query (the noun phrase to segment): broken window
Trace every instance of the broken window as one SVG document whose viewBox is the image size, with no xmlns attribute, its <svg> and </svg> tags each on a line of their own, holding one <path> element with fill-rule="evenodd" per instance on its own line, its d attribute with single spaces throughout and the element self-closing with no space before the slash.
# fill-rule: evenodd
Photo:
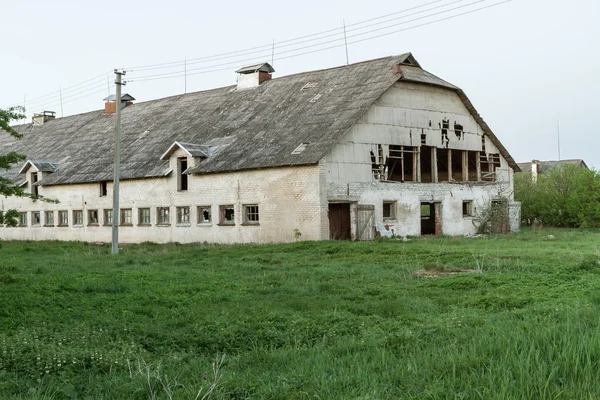
<svg viewBox="0 0 600 400">
<path fill-rule="evenodd" d="M 234 206 L 232 205 L 224 205 L 220 206 L 220 225 L 234 225 L 235 223 L 235 215 Z"/>
<path fill-rule="evenodd" d="M 74 210 L 73 213 L 73 225 L 83 225 L 83 211 L 81 210 Z"/>
<path fill-rule="evenodd" d="M 467 201 L 463 201 L 462 204 L 462 213 L 463 217 L 470 217 L 474 215 L 473 202 L 474 201 L 469 200 Z"/>
<path fill-rule="evenodd" d="M 485 154 L 484 152 L 480 152 L 481 164 L 481 173 L 483 181 L 495 181 L 496 179 L 495 172 L 497 168 L 501 167 L 500 154 L 496 153 Z"/>
<path fill-rule="evenodd" d="M 59 226 L 68 226 L 68 211 L 66 211 L 62 210 L 58 212 L 59 224 Z"/>
<path fill-rule="evenodd" d="M 168 207 L 158 207 L 157 210 L 157 224 L 160 225 L 169 225 L 170 223 L 170 208 Z"/>
<path fill-rule="evenodd" d="M 19 226 L 26 226 L 28 225 L 27 216 L 27 212 L 21 212 L 19 215 Z"/>
<path fill-rule="evenodd" d="M 151 213 L 150 208 L 139 208 L 138 211 L 138 225 L 142 225 L 144 226 L 151 225 Z"/>
<path fill-rule="evenodd" d="M 112 225 L 113 223 L 113 210 L 111 209 L 105 209 L 104 212 L 104 225 Z"/>
<path fill-rule="evenodd" d="M 460 138 L 461 140 L 463 133 L 463 127 L 462 125 L 455 122 L 454 123 L 454 130 L 455 134 L 459 140 Z"/>
<path fill-rule="evenodd" d="M 99 183 L 100 197 L 108 196 L 107 195 L 107 181 L 102 181 Z"/>
<path fill-rule="evenodd" d="M 211 206 L 199 206 L 197 209 L 197 223 L 200 224 L 206 224 L 211 223 Z"/>
<path fill-rule="evenodd" d="M 131 226 L 132 224 L 132 209 L 130 208 L 125 208 L 120 210 L 120 225 L 125 226 Z"/>
<path fill-rule="evenodd" d="M 418 150 L 419 148 L 408 146 L 389 145 L 389 155 L 387 160 L 388 180 L 392 181 L 407 182 L 417 182 L 416 165 Z"/>
<path fill-rule="evenodd" d="M 98 210 L 88 210 L 88 225 L 98 225 Z"/>
<path fill-rule="evenodd" d="M 37 225 L 38 227 L 41 223 L 41 213 L 39 212 L 32 212 L 32 225 L 35 226 Z"/>
<path fill-rule="evenodd" d="M 421 146 L 420 148 L 421 180 L 422 183 L 433 183 L 433 177 L 432 154 L 432 147 L 428 146 Z"/>
<path fill-rule="evenodd" d="M 479 162 L 479 152 L 475 151 L 469 151 L 467 152 L 468 162 L 468 181 L 478 181 L 479 179 L 479 170 L 478 166 Z"/>
<path fill-rule="evenodd" d="M 451 164 L 449 163 L 449 159 L 451 150 L 447 149 L 437 149 L 436 155 L 437 157 L 438 182 L 445 182 L 450 181 Z"/>
<path fill-rule="evenodd" d="M 441 125 L 441 137 L 442 147 L 447 148 L 448 148 L 449 142 L 448 132 L 449 128 L 449 120 L 443 119 Z"/>
<path fill-rule="evenodd" d="M 176 210 L 177 224 L 189 224 L 190 222 L 190 207 L 185 206 L 187 207 L 177 207 Z"/>
<path fill-rule="evenodd" d="M 247 224 L 259 224 L 259 206 L 255 204 L 251 204 L 253 205 L 244 205 L 244 223 Z"/>
<path fill-rule="evenodd" d="M 385 168 L 385 163 L 386 161 L 384 155 L 384 150 L 382 145 L 378 144 L 376 148 L 376 153 L 373 152 L 373 149 L 370 153 L 371 157 L 372 169 L 373 177 L 377 180 L 386 180 L 387 178 Z"/>
<path fill-rule="evenodd" d="M 396 218 L 396 202 L 394 201 L 384 201 L 383 204 L 383 219 L 386 220 L 392 220 Z"/>
<path fill-rule="evenodd" d="M 187 158 L 183 157 L 185 158 L 178 158 L 178 190 L 180 191 L 184 191 L 188 190 L 188 175 L 184 173 L 186 171 L 188 162 L 187 163 Z"/>
<path fill-rule="evenodd" d="M 54 226 L 54 211 L 46 211 L 45 214 L 45 226 Z"/>
<path fill-rule="evenodd" d="M 37 197 L 38 195 L 38 187 L 36 184 L 38 181 L 38 173 L 36 172 L 32 172 L 31 175 L 31 193 L 35 196 Z"/>
</svg>

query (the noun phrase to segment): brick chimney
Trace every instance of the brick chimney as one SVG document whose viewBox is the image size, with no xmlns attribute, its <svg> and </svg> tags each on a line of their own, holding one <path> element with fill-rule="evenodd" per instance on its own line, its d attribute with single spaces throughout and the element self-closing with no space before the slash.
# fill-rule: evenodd
<svg viewBox="0 0 600 400">
<path fill-rule="evenodd" d="M 35 113 L 32 118 L 32 125 L 35 126 L 40 126 L 47 122 L 47 121 L 54 120 L 56 117 L 56 113 L 53 111 L 44 111 L 41 113 Z"/>
<path fill-rule="evenodd" d="M 258 64 L 244 67 L 235 72 L 238 73 L 237 82 L 237 90 L 245 90 L 255 88 L 259 86 L 266 81 L 271 80 L 273 71 L 274 73 L 275 71 L 271 65 L 267 63 Z"/>
<path fill-rule="evenodd" d="M 105 104 L 105 114 L 111 114 L 116 113 L 116 96 L 114 94 L 104 98 Z M 121 103 L 123 108 L 127 107 L 133 104 L 134 98 L 128 94 L 123 94 L 121 97 Z"/>
</svg>

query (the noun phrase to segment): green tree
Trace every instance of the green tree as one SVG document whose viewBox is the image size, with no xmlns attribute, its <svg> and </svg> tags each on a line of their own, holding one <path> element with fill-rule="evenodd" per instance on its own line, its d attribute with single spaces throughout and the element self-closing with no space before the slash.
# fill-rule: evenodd
<svg viewBox="0 0 600 400">
<path fill-rule="evenodd" d="M 10 126 L 11 121 L 24 118 L 24 108 L 20 107 L 13 107 L 5 110 L 0 108 L 0 130 L 16 138 L 20 138 L 23 136 Z M 0 195 L 7 197 L 10 196 L 24 196 L 29 195 L 22 188 L 18 186 L 11 180 L 4 177 L 0 176 Z M 0 154 L 0 169 L 9 170 L 13 164 L 26 160 L 25 155 L 13 151 L 6 154 Z M 17 223 L 18 212 L 14 210 L 9 210 L 5 212 L 0 212 L 0 224 L 14 227 Z"/>
<path fill-rule="evenodd" d="M 521 202 L 521 211 L 523 220 L 527 223 L 537 219 L 547 226 L 566 227 L 600 227 L 600 173 L 594 169 L 590 170 L 571 165 L 562 165 L 538 176 L 537 182 L 533 182 L 530 173 L 520 173 L 515 175 L 515 199 Z"/>
</svg>

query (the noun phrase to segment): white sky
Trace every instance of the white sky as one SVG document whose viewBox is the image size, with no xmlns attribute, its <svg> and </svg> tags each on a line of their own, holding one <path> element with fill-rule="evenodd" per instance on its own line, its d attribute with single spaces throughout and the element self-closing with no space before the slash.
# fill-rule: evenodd
<svg viewBox="0 0 600 400">
<path fill-rule="evenodd" d="M 236 51 L 341 27 L 344 19 L 347 25 L 429 3 L 435 0 L 408 0 L 332 1 L 318 0 L 259 2 L 233 0 L 216 2 L 183 0 L 159 1 L 152 0 L 104 1 L 80 1 L 0 0 L 1 30 L 4 52 L 1 63 L 0 108 L 28 100 L 28 114 L 50 109 L 61 115 L 59 94 L 37 100 L 32 99 L 63 89 L 65 116 L 102 108 L 108 81 L 113 82 L 112 69 L 177 61 Z M 591 166 L 600 167 L 600 132 L 596 118 L 600 118 L 600 0 L 513 0 L 508 3 L 456 18 L 348 46 L 350 63 L 411 51 L 425 69 L 462 88 L 517 162 L 558 159 L 557 120 L 560 124 L 561 159 L 582 158 Z M 344 47 L 278 61 L 276 44 L 274 77 L 346 64 Z M 188 66 L 188 69 L 230 62 L 225 71 L 187 76 L 187 92 L 235 84 L 235 69 L 248 64 L 253 55 Z M 185 80 L 181 78 L 131 82 L 123 90 L 134 96 L 138 102 L 183 93 Z M 473 6 L 378 32 L 384 33 L 496 3 L 502 0 L 481 0 Z M 441 0 L 410 13 L 450 3 L 447 7 L 395 21 L 399 22 L 471 3 L 478 0 Z M 125 79 L 170 72 L 174 69 L 127 72 Z M 67 88 L 102 74 L 107 77 L 72 89 Z M 258 55 L 267 62 L 271 58 Z"/>
</svg>

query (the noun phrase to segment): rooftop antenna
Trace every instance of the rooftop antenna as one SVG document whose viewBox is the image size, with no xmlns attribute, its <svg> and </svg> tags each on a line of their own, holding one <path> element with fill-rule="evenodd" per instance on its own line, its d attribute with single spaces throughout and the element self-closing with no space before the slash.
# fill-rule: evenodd
<svg viewBox="0 0 600 400">
<path fill-rule="evenodd" d="M 184 60 L 184 94 L 188 93 L 187 92 L 187 57 L 185 57 Z"/>
<path fill-rule="evenodd" d="M 272 50 L 272 57 L 271 66 L 274 66 L 274 61 L 275 45 L 275 39 L 273 39 Z"/>
<path fill-rule="evenodd" d="M 107 95 L 110 96 L 110 74 L 107 74 Z"/>
<path fill-rule="evenodd" d="M 559 162 L 561 160 L 560 147 L 560 135 L 559 122 L 557 119 L 557 131 L 558 149 L 558 158 Z"/>
<path fill-rule="evenodd" d="M 25 114 L 26 112 L 26 95 L 24 95 L 23 108 L 24 121 L 25 123 L 27 119 Z"/>
<path fill-rule="evenodd" d="M 345 19 L 343 20 L 344 38 L 345 43 L 346 59 L 347 65 L 349 64 L 348 47 L 346 31 Z"/>
</svg>

